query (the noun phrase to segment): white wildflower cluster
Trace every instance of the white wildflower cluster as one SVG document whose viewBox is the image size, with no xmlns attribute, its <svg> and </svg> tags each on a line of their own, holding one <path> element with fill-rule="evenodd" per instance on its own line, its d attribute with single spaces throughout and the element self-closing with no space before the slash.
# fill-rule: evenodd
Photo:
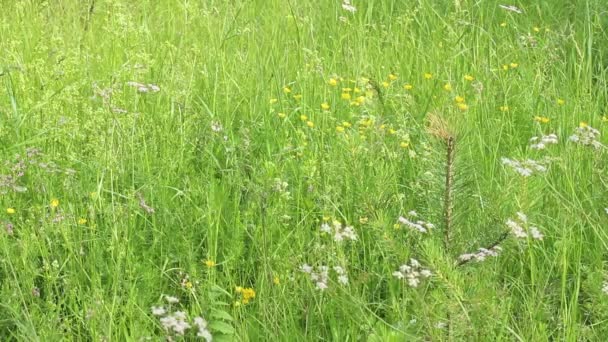
<svg viewBox="0 0 608 342">
<path fill-rule="evenodd" d="M 558 143 L 558 138 L 556 134 L 552 133 L 551 134 L 532 137 L 529 141 L 530 143 L 530 148 L 536 150 L 543 150 L 549 145 Z"/>
<path fill-rule="evenodd" d="M 485 248 L 479 248 L 478 253 L 466 253 L 459 256 L 459 261 L 466 261 L 473 260 L 477 262 L 483 262 L 486 258 L 491 257 L 497 257 L 502 250 L 501 246 L 495 246 L 489 249 Z"/>
<path fill-rule="evenodd" d="M 512 5 L 499 5 L 500 8 L 507 11 L 513 12 L 519 14 L 523 13 L 523 11 L 517 7 Z"/>
<path fill-rule="evenodd" d="M 352 5 L 350 0 L 343 0 L 342 7 L 345 10 L 351 13 L 355 13 L 357 11 L 356 7 L 355 7 Z"/>
<path fill-rule="evenodd" d="M 223 129 L 222 124 L 216 121 L 212 121 L 214 122 L 211 122 L 211 130 L 214 132 L 218 133 L 222 131 Z"/>
<path fill-rule="evenodd" d="M 334 220 L 331 225 L 327 223 L 323 223 L 320 228 L 321 233 L 326 233 L 333 236 L 334 241 L 339 242 L 346 240 L 357 241 L 357 236 L 353 227 L 352 226 L 342 225 L 340 221 Z"/>
<path fill-rule="evenodd" d="M 570 141 L 576 143 L 581 144 L 585 146 L 591 146 L 598 149 L 604 146 L 598 141 L 600 135 L 600 131 L 586 124 L 582 123 L 569 138 Z"/>
<path fill-rule="evenodd" d="M 421 281 L 421 278 L 429 278 L 432 274 L 430 270 L 422 267 L 420 263 L 415 259 L 411 258 L 408 265 L 407 263 L 400 266 L 398 271 L 392 273 L 393 276 L 399 279 L 406 279 L 409 286 L 412 287 L 418 287 Z"/>
<path fill-rule="evenodd" d="M 543 240 L 544 236 L 538 229 L 537 227 L 528 225 L 528 220 L 526 215 L 520 212 L 517 212 L 517 219 L 508 219 L 505 224 L 510 228 L 513 235 L 517 238 L 524 239 L 530 237 L 536 240 Z"/>
<path fill-rule="evenodd" d="M 164 330 L 170 333 L 174 333 L 181 336 L 185 334 L 187 330 L 193 328 L 193 324 L 197 329 L 196 336 L 205 339 L 206 342 L 211 342 L 213 338 L 207 327 L 208 325 L 206 320 L 201 317 L 195 317 L 190 324 L 186 313 L 182 311 L 171 312 L 163 306 L 153 306 L 151 309 L 153 315 L 160 317 L 160 322 Z M 179 299 L 171 296 L 165 296 L 165 299 L 169 305 L 175 304 L 179 303 Z"/>
<path fill-rule="evenodd" d="M 407 215 L 409 218 L 402 216 L 398 219 L 400 223 L 410 228 L 410 229 L 418 231 L 422 233 L 428 233 L 431 229 L 436 228 L 434 224 L 424 221 L 415 219 L 418 217 L 418 213 L 412 210 Z"/>
<path fill-rule="evenodd" d="M 128 84 L 126 85 L 136 88 L 138 92 L 143 93 L 155 93 L 160 91 L 160 87 L 154 84 L 146 84 L 140 83 L 138 82 L 130 81 L 126 83 Z"/>
<path fill-rule="evenodd" d="M 291 195 L 289 191 L 287 191 L 289 184 L 285 181 L 284 181 L 279 178 L 275 178 L 274 181 L 272 188 L 273 191 L 278 193 L 285 199 L 290 199 Z"/>
<path fill-rule="evenodd" d="M 546 167 L 547 160 L 543 161 L 538 161 L 530 159 L 524 160 L 519 160 L 511 159 L 503 157 L 501 158 L 502 164 L 509 167 L 519 174 L 525 177 L 529 177 L 535 173 L 543 173 L 547 172 L 547 165 Z"/>
<path fill-rule="evenodd" d="M 303 264 L 299 270 L 309 275 L 310 280 L 315 284 L 316 288 L 322 291 L 328 288 L 328 285 L 330 274 L 330 267 L 323 265 L 316 267 L 316 268 L 307 264 Z M 348 275 L 343 267 L 339 266 L 334 266 L 331 270 L 333 270 L 336 275 L 338 283 L 343 285 L 347 285 L 349 281 Z"/>
</svg>

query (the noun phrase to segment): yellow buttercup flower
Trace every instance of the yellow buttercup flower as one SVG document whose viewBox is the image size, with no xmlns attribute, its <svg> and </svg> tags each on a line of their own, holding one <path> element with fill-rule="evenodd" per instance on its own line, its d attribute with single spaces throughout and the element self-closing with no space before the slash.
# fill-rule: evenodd
<svg viewBox="0 0 608 342">
<path fill-rule="evenodd" d="M 283 89 L 283 91 L 286 95 L 287 94 L 291 93 L 291 88 L 287 86 L 286 85 Z"/>
<path fill-rule="evenodd" d="M 79 220 L 78 218 L 78 223 L 79 225 L 83 225 L 87 223 L 87 219 L 85 218 L 80 218 Z"/>
<path fill-rule="evenodd" d="M 7 214 L 11 215 L 16 213 L 16 210 L 13 208 L 7 208 L 6 210 Z"/>
<path fill-rule="evenodd" d="M 321 104 L 321 108 L 324 110 L 328 110 L 330 109 L 330 105 L 326 102 L 325 102 Z"/>
<path fill-rule="evenodd" d="M 501 112 L 507 112 L 509 111 L 509 107 L 507 106 L 500 106 L 499 109 Z"/>
<path fill-rule="evenodd" d="M 534 120 L 537 122 L 542 123 L 547 123 L 551 120 L 547 117 L 539 116 L 535 116 Z"/>
<path fill-rule="evenodd" d="M 311 128 L 315 127 L 314 126 L 314 123 L 311 121 L 307 121 L 306 125 Z"/>
<path fill-rule="evenodd" d="M 561 99 L 557 99 L 557 104 L 560 105 L 560 106 L 565 104 L 565 100 L 564 100 L 560 98 Z"/>
<path fill-rule="evenodd" d="M 465 99 L 464 97 L 460 96 L 456 96 L 454 99 L 455 102 L 458 103 L 464 103 Z"/>
<path fill-rule="evenodd" d="M 336 129 L 337 132 L 340 133 L 344 132 L 345 130 L 346 129 L 342 126 L 337 126 Z"/>
<path fill-rule="evenodd" d="M 394 81 L 398 79 L 398 77 L 397 76 L 393 74 L 389 74 L 388 77 L 390 81 Z"/>
<path fill-rule="evenodd" d="M 343 92 L 341 95 L 341 98 L 344 100 L 350 100 L 351 98 L 351 94 L 347 92 Z"/>
<path fill-rule="evenodd" d="M 209 267 L 207 268 L 211 268 L 215 266 L 216 266 L 216 265 L 215 261 L 211 260 L 210 261 L 209 259 L 204 261 L 205 266 Z"/>
<path fill-rule="evenodd" d="M 423 75 L 425 79 L 429 80 L 433 78 L 433 75 L 430 73 L 426 73 Z"/>
<path fill-rule="evenodd" d="M 384 81 L 383 80 L 382 85 L 384 88 L 388 88 L 390 85 L 390 83 L 386 81 Z"/>
<path fill-rule="evenodd" d="M 447 91 L 451 91 L 452 89 L 452 87 L 450 83 L 446 83 L 443 87 L 443 89 Z"/>
<path fill-rule="evenodd" d="M 513 63 L 513 62 L 508 65 L 512 68 L 516 68 L 518 67 L 518 63 Z"/>
<path fill-rule="evenodd" d="M 329 85 L 332 86 L 337 86 L 338 82 L 338 80 L 334 78 L 330 78 L 328 82 Z"/>
<path fill-rule="evenodd" d="M 301 115 L 300 116 L 300 120 L 302 121 L 306 121 L 308 120 L 308 116 L 303 114 Z"/>
<path fill-rule="evenodd" d="M 458 103 L 457 106 L 461 111 L 466 111 L 470 108 L 469 107 L 467 104 L 463 103 Z"/>
<path fill-rule="evenodd" d="M 413 88 L 414 87 L 410 84 L 404 84 L 403 88 L 406 90 L 412 90 Z"/>
<path fill-rule="evenodd" d="M 50 203 L 50 207 L 53 208 L 55 208 L 59 206 L 59 200 L 57 199 L 52 199 Z"/>
<path fill-rule="evenodd" d="M 474 77 L 470 75 L 465 75 L 464 78 L 466 81 L 473 81 L 474 79 Z"/>
</svg>

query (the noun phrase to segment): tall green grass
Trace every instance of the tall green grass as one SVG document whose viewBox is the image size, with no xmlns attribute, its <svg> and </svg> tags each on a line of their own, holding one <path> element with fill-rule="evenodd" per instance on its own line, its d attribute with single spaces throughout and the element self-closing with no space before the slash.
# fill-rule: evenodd
<svg viewBox="0 0 608 342">
<path fill-rule="evenodd" d="M 356 13 L 343 10 L 339 1 L 136 1 L 104 0 L 46 2 L 33 0 L 0 2 L 0 176 L 0 203 L 0 339 L 22 341 L 127 341 L 168 336 L 150 307 L 167 306 L 164 294 L 180 298 L 170 309 L 204 317 L 215 340 L 370 340 L 374 341 L 439 340 L 601 341 L 608 332 L 608 295 L 602 292 L 606 272 L 608 185 L 606 152 L 567 141 L 582 121 L 606 134 L 606 6 L 600 0 L 571 3 L 518 1 L 522 15 L 502 9 L 493 1 L 436 1 L 352 0 Z M 455 136 L 452 228 L 448 250 L 444 247 L 445 144 L 426 129 L 430 112 L 446 121 Z M 333 270 L 327 289 L 321 292 L 300 268 L 303 264 L 345 267 L 349 285 L 339 284 Z M 538 159 L 552 157 L 548 172 L 523 178 L 501 164 L 501 158 Z M 543 241 L 501 238 L 519 210 L 545 235 Z M 414 289 L 391 274 L 413 257 L 434 273 Z M 319 229 L 324 219 L 354 226 L 358 240 L 337 242 Z M 499 256 L 457 266 L 458 256 L 498 242 L 503 249 Z M 437 226 L 428 234 L 418 234 L 397 222 L 411 210 Z M 549 132 L 559 135 L 559 143 L 540 152 L 529 149 L 529 138 Z M 159 85 L 160 92 L 140 93 L 126 82 Z M 238 287 L 255 289 L 256 296 L 245 305 Z M 467 109 L 458 107 L 454 97 L 463 96 Z M 351 88 L 351 100 L 342 99 L 343 88 Z"/>
</svg>

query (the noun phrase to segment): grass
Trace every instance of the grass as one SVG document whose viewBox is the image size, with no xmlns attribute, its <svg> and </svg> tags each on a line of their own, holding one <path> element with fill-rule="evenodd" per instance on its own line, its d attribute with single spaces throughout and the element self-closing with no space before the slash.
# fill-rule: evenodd
<svg viewBox="0 0 608 342">
<path fill-rule="evenodd" d="M 150 1 L 92 0 L 84 1 L 4 1 L 0 18 L 0 213 L 0 339 L 20 341 L 135 341 L 167 337 L 195 339 L 195 326 L 182 337 L 164 328 L 151 307 L 185 312 L 191 325 L 195 316 L 203 316 L 214 339 L 247 341 L 356 340 L 602 341 L 608 332 L 607 255 L 608 160 L 605 146 L 594 148 L 568 140 L 578 127 L 599 129 L 598 143 L 607 143 L 606 6 L 599 0 L 580 1 L 575 4 L 517 1 L 521 14 L 499 8 L 493 1 L 439 1 L 353 0 L 354 14 L 343 9 L 339 1 Z M 433 274 L 414 287 L 393 274 L 412 257 Z M 524 177 L 500 162 L 501 158 L 546 161 L 547 171 Z M 534 225 L 545 237 L 517 239 L 504 222 L 523 211 L 530 221 L 521 224 L 527 234 Z M 480 262 L 462 262 L 459 256 L 498 245 L 503 251 Z M 552 133 L 560 140 L 541 151 L 530 149 L 529 138 Z M 399 218 L 432 222 L 436 226 L 424 234 L 399 223 Z M 353 226 L 357 240 L 334 241 L 337 227 Z M 453 140 L 446 141 L 428 122 L 440 122 Z M 335 265 L 343 268 L 349 282 L 341 284 Z M 317 281 L 301 269 L 310 264 Z M 168 304 L 166 296 L 175 296 L 180 303 Z M 320 231 L 325 221 L 331 234 Z M 325 284 L 322 266 L 329 267 Z"/>
</svg>

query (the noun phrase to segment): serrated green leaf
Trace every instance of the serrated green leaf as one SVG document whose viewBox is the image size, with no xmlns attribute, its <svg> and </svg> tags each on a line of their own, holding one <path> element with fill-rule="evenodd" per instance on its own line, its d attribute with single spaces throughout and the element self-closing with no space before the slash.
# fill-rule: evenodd
<svg viewBox="0 0 608 342">
<path fill-rule="evenodd" d="M 225 320 L 229 321 L 233 321 L 233 319 L 231 315 L 227 312 L 222 310 L 212 309 L 209 315 L 211 317 Z"/>
<path fill-rule="evenodd" d="M 220 321 L 215 321 L 211 323 L 210 322 L 209 327 L 210 329 L 215 332 L 219 332 L 223 334 L 230 335 L 234 334 L 235 333 L 235 329 L 230 324 Z"/>
</svg>

